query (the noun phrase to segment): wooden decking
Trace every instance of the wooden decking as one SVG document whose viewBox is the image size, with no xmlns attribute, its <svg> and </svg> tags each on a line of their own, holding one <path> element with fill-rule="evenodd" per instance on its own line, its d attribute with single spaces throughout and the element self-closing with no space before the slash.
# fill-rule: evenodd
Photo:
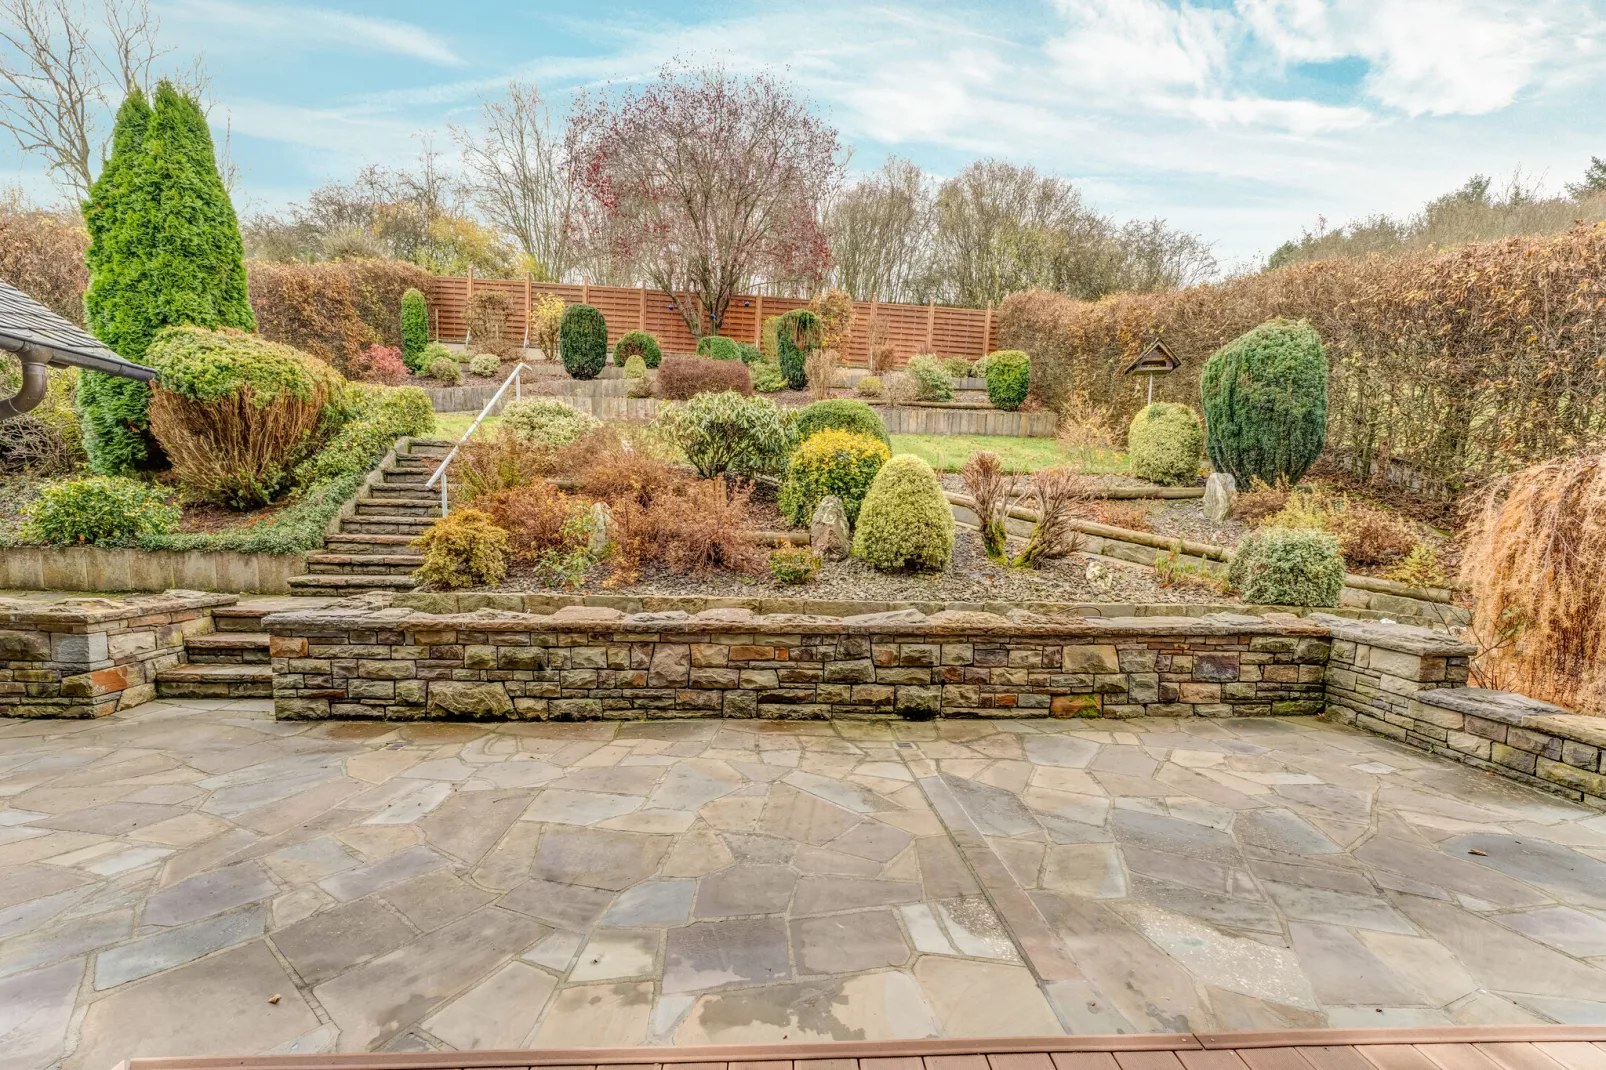
<svg viewBox="0 0 1606 1070">
<path fill-rule="evenodd" d="M 522 1068 L 549 1070 L 1606 1070 L 1606 1026 L 1475 1026 L 1419 1029 L 1322 1030 L 908 1041 L 777 1044 L 706 1047 L 654 1047 L 292 1056 L 144 1058 L 125 1061 L 117 1070 L 495 1070 Z"/>
</svg>

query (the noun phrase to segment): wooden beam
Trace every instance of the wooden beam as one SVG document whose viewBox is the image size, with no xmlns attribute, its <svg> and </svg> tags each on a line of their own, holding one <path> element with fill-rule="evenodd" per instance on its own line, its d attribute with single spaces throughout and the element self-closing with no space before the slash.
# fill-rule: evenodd
<svg viewBox="0 0 1606 1070">
<path fill-rule="evenodd" d="M 933 352 L 934 342 L 935 311 L 936 309 L 934 298 L 928 303 L 928 311 L 925 352 L 929 353 Z"/>
<path fill-rule="evenodd" d="M 987 303 L 985 317 L 981 356 L 985 357 L 990 352 L 991 342 L 991 334 L 993 318 L 993 307 L 990 301 Z"/>
<path fill-rule="evenodd" d="M 644 280 L 640 286 L 639 309 L 639 330 L 643 331 L 647 331 L 647 285 Z"/>
</svg>

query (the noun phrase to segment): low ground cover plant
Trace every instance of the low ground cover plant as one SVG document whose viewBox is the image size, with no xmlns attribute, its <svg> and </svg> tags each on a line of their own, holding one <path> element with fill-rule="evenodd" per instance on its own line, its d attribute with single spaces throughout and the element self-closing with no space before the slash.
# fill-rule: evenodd
<svg viewBox="0 0 1606 1070">
<path fill-rule="evenodd" d="M 1337 537 L 1325 531 L 1264 527 L 1253 532 L 1240 542 L 1229 562 L 1228 580 L 1245 602 L 1256 604 L 1325 607 L 1339 606 L 1346 572 Z"/>
<path fill-rule="evenodd" d="M 166 534 L 178 521 L 181 513 L 166 491 L 152 483 L 132 478 L 95 476 L 44 484 L 35 500 L 24 507 L 23 536 L 32 541 L 54 545 L 128 546 L 136 544 L 142 536 Z"/>
<path fill-rule="evenodd" d="M 782 513 L 793 525 L 801 527 L 809 524 L 820 501 L 829 494 L 841 498 L 850 525 L 856 522 L 862 502 L 877 474 L 891 455 L 887 445 L 872 436 L 827 427 L 814 433 L 804 440 L 791 455 L 786 478 L 779 495 L 779 506 Z"/>
<path fill-rule="evenodd" d="M 1190 407 L 1178 403 L 1155 402 L 1140 410 L 1131 423 L 1128 434 L 1128 457 L 1133 475 L 1165 487 L 1194 483 L 1198 477 L 1203 434 L 1198 417 Z"/>
<path fill-rule="evenodd" d="M 1283 507 L 1261 519 L 1262 526 L 1326 531 L 1338 537 L 1344 558 L 1350 564 L 1366 566 L 1388 565 L 1401 560 L 1422 540 L 1423 532 L 1418 525 L 1396 514 L 1364 501 L 1336 494 L 1326 486 L 1300 487 L 1283 495 Z M 1275 500 L 1277 492 L 1268 492 L 1267 500 Z"/>
<path fill-rule="evenodd" d="M 779 582 L 790 585 L 803 585 L 813 581 L 821 564 L 821 557 L 807 546 L 794 546 L 789 544 L 779 546 L 769 554 L 768 561 L 771 576 Z"/>
<path fill-rule="evenodd" d="M 859 380 L 855 386 L 856 392 L 865 397 L 880 397 L 883 390 L 882 380 L 878 376 L 866 375 Z"/>
</svg>

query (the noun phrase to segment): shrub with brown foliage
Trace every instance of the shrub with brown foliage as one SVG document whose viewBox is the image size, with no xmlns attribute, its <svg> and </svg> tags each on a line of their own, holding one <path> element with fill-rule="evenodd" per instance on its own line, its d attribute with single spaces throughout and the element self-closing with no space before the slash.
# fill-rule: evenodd
<svg viewBox="0 0 1606 1070">
<path fill-rule="evenodd" d="M 1077 390 L 1125 424 L 1144 403 L 1144 382 L 1119 372 L 1158 337 L 1184 361 L 1180 369 L 1156 382 L 1156 399 L 1197 404 L 1200 371 L 1211 352 L 1273 316 L 1309 319 L 1334 356 L 1329 389 L 1327 447 L 1370 478 L 1389 471 L 1419 478 L 1428 491 L 1454 493 L 1470 476 L 1497 474 L 1598 441 L 1606 424 L 1606 360 L 1601 360 L 1606 314 L 1599 280 L 1606 275 L 1606 224 L 1581 226 L 1562 236 L 1483 242 L 1443 253 L 1305 263 L 1177 292 L 1118 295 L 1091 304 L 1041 290 L 1015 294 L 1004 300 L 999 313 L 999 344 L 1028 351 L 1033 359 L 1032 391 L 1055 407 Z"/>
<path fill-rule="evenodd" d="M 1080 538 L 1079 532 L 1072 526 L 1074 515 L 1079 505 L 1088 499 L 1092 490 L 1091 479 L 1067 467 L 1062 466 L 1038 470 L 1032 474 L 1026 497 L 1038 517 L 1026 545 L 1013 562 L 1014 567 L 1032 568 L 1048 558 L 1065 556 L 1076 551 Z"/>
<path fill-rule="evenodd" d="M 347 360 L 345 373 L 348 379 L 390 386 L 404 385 L 410 377 L 400 347 L 371 345 Z"/>
<path fill-rule="evenodd" d="M 1460 575 L 1476 599 L 1472 633 L 1485 638 L 1506 635 L 1510 642 L 1490 644 L 1473 664 L 1478 684 L 1519 692 L 1588 713 L 1606 715 L 1606 452 L 1536 465 L 1490 483 L 1471 501 Z"/>
<path fill-rule="evenodd" d="M 505 425 L 495 437 L 476 436 L 462 443 L 448 473 L 448 478 L 454 495 L 467 502 L 513 488 L 525 486 L 542 479 L 552 468 L 552 451 L 547 447 L 528 444 Z"/>
<path fill-rule="evenodd" d="M 1152 526 L 1148 509 L 1144 506 L 1131 501 L 1100 499 L 1091 499 L 1079 504 L 1075 510 L 1076 514 L 1098 523 L 1135 531 L 1152 531 Z"/>
<path fill-rule="evenodd" d="M 680 491 L 657 497 L 649 507 L 625 500 L 615 508 L 615 563 L 626 578 L 635 575 L 646 561 L 660 562 L 672 572 L 702 576 L 719 568 L 751 574 L 765 567 L 766 555 L 749 536 L 747 514 L 752 494 L 752 485 L 738 480 L 727 484 L 724 477 L 690 483 Z"/>
<path fill-rule="evenodd" d="M 469 298 L 465 312 L 471 350 L 476 353 L 488 353 L 507 361 L 517 355 L 518 340 L 513 337 L 509 325 L 513 309 L 507 297 L 499 291 L 480 289 Z"/>
<path fill-rule="evenodd" d="M 578 512 L 584 514 L 589 508 L 588 502 L 575 498 L 542 479 L 537 479 L 532 482 L 477 499 L 473 505 L 492 517 L 495 525 L 508 532 L 510 553 L 516 558 L 529 563 L 546 552 L 571 550 L 572 537 L 566 528 Z"/>
<path fill-rule="evenodd" d="M 341 369 L 370 344 L 401 346 L 400 309 L 402 295 L 409 287 L 429 292 L 431 275 L 415 265 L 401 261 L 372 259 L 317 263 L 274 263 L 253 261 L 247 264 L 249 295 L 261 335 L 310 352 Z"/>
<path fill-rule="evenodd" d="M 836 382 L 840 360 L 840 353 L 836 349 L 822 348 L 808 353 L 805 359 L 805 374 L 807 378 L 807 388 L 811 399 L 818 401 L 830 398 Z"/>
<path fill-rule="evenodd" d="M 25 208 L 18 196 L 0 201 L 0 278 L 80 327 L 84 324 L 83 295 L 89 279 L 85 257 L 88 244 L 88 235 L 81 222 L 73 217 Z"/>
<path fill-rule="evenodd" d="M 1017 476 L 1006 472 L 999 456 L 991 451 L 978 451 L 969 457 L 960 474 L 965 487 L 974 501 L 984 551 L 989 558 L 1002 564 L 1009 563 L 1005 548 L 1007 511 L 1015 504 L 1014 490 Z"/>
<path fill-rule="evenodd" d="M 1281 479 L 1274 488 L 1258 478 L 1253 480 L 1249 488 L 1240 490 L 1233 504 L 1232 518 L 1248 523 L 1257 523 L 1283 510 L 1287 505 L 1292 489 Z"/>
<path fill-rule="evenodd" d="M 695 477 L 685 469 L 637 450 L 628 450 L 618 445 L 608 448 L 591 441 L 592 447 L 574 473 L 580 490 L 589 498 L 606 501 L 614 505 L 629 502 L 642 506 L 650 506 L 662 497 L 687 486 Z M 574 452 L 577 447 L 569 447 L 563 454 Z"/>
<path fill-rule="evenodd" d="M 696 357 L 678 356 L 666 356 L 660 364 L 657 381 L 657 391 L 662 398 L 673 400 L 686 400 L 700 393 L 732 390 L 744 395 L 752 395 L 752 378 L 747 366 L 738 361 L 722 361 Z"/>
</svg>

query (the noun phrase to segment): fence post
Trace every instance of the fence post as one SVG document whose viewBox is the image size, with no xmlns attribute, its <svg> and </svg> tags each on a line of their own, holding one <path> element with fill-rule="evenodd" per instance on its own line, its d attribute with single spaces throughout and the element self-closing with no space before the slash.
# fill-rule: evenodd
<svg viewBox="0 0 1606 1070">
<path fill-rule="evenodd" d="M 928 305 L 928 310 L 926 340 L 926 344 L 925 351 L 931 354 L 934 344 L 935 302 L 932 298 Z"/>
<path fill-rule="evenodd" d="M 583 277 L 582 288 L 582 304 L 590 305 L 589 290 L 589 280 Z"/>
<path fill-rule="evenodd" d="M 990 350 L 991 344 L 991 334 L 993 315 L 993 307 L 990 300 L 986 307 L 982 345 L 982 351 L 981 356 L 985 357 Z"/>
<path fill-rule="evenodd" d="M 471 263 L 467 270 L 466 282 L 465 323 L 464 344 L 467 345 L 471 340 L 471 330 L 467 318 L 467 309 L 472 300 L 473 295 L 474 269 Z"/>
<path fill-rule="evenodd" d="M 755 308 L 754 334 L 753 345 L 760 345 L 762 341 L 763 305 L 763 292 L 761 287 L 755 297 L 756 301 Z"/>
<path fill-rule="evenodd" d="M 640 286 L 639 311 L 639 329 L 644 332 L 647 330 L 647 321 L 646 317 L 647 309 L 647 285 L 644 280 Z"/>
<path fill-rule="evenodd" d="M 532 308 L 531 291 L 531 277 L 527 271 L 524 283 L 524 309 L 525 327 L 523 344 L 522 348 L 527 349 L 529 345 L 531 312 Z"/>
</svg>

